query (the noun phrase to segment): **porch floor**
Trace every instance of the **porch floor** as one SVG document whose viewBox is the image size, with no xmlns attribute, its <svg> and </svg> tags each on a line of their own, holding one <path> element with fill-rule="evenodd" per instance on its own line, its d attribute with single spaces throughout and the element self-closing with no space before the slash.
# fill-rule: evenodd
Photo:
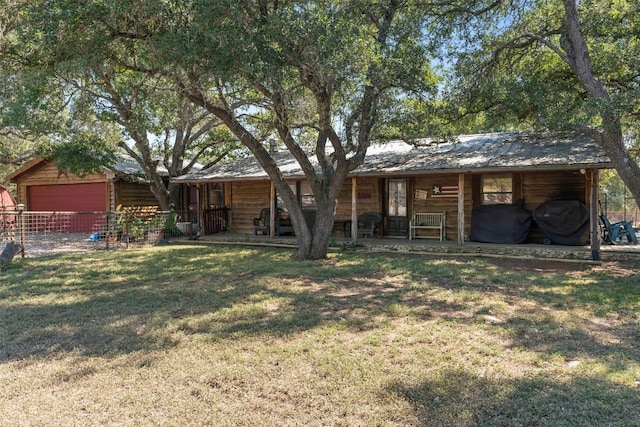
<svg viewBox="0 0 640 427">
<path fill-rule="evenodd" d="M 366 252 L 384 252 L 436 254 L 520 258 L 541 258 L 588 261 L 593 260 L 591 246 L 570 246 L 535 244 L 501 244 L 470 242 L 459 245 L 454 241 L 442 241 L 429 239 L 385 238 L 359 238 L 354 246 L 350 238 L 332 237 L 330 244 L 330 251 L 334 249 L 351 249 Z M 296 247 L 296 236 L 281 236 L 273 238 L 266 236 L 255 236 L 248 234 L 233 234 L 221 233 L 199 237 L 197 241 L 202 243 L 257 246 Z M 614 245 L 601 244 L 599 255 L 602 261 L 640 261 L 640 245 L 633 245 L 625 243 Z"/>
</svg>

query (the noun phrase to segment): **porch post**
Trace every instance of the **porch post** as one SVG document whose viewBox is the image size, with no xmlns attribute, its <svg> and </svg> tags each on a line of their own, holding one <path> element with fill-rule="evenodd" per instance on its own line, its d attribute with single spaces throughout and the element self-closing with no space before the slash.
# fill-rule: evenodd
<svg viewBox="0 0 640 427">
<path fill-rule="evenodd" d="M 198 225 L 198 229 L 200 233 L 200 237 L 205 235 L 204 220 L 204 209 L 201 203 L 201 184 L 197 182 L 196 187 L 197 188 L 196 195 L 196 210 Z"/>
<path fill-rule="evenodd" d="M 590 208 L 590 220 L 591 230 L 590 239 L 591 243 L 592 259 L 596 261 L 600 261 L 600 241 L 598 221 L 599 180 L 599 169 L 592 169 L 591 174 Z"/>
<path fill-rule="evenodd" d="M 356 243 L 358 234 L 357 232 L 358 228 L 357 211 L 357 177 L 352 177 L 352 185 L 351 216 L 351 240 Z"/>
<path fill-rule="evenodd" d="M 271 179 L 270 184 L 270 215 L 269 219 L 270 239 L 275 237 L 276 230 L 275 230 L 277 210 L 276 207 L 275 186 L 273 181 Z"/>
<path fill-rule="evenodd" d="M 458 199 L 457 222 L 457 239 L 459 245 L 464 245 L 465 213 L 464 209 L 465 199 L 464 195 L 465 189 L 465 177 L 464 173 L 460 173 L 458 179 Z"/>
</svg>

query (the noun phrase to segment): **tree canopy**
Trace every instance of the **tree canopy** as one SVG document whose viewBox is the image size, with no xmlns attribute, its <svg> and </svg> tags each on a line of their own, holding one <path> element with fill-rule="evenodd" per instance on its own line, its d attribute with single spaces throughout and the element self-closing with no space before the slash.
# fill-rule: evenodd
<svg viewBox="0 0 640 427">
<path fill-rule="evenodd" d="M 168 209 L 173 196 L 175 202 L 175 186 L 167 186 L 157 170 L 158 163 L 163 162 L 172 177 L 186 173 L 199 161 L 207 162 L 220 157 L 235 146 L 226 133 L 215 130 L 221 123 L 213 115 L 189 102 L 177 89 L 175 82 L 159 73 L 153 73 L 133 67 L 145 56 L 128 45 L 126 36 L 113 34 L 109 25 L 123 10 L 135 17 L 136 5 L 115 5 L 111 10 L 97 2 L 80 5 L 75 2 L 25 2 L 20 9 L 18 23 L 2 42 L 2 62 L 13 67 L 13 71 L 7 73 L 11 96 L 6 98 L 0 118 L 13 131 L 24 129 L 31 135 L 39 135 L 41 141 L 29 155 L 38 154 L 54 158 L 61 167 L 81 175 L 114 164 L 116 150 L 125 151 L 139 163 L 161 208 Z"/>
<path fill-rule="evenodd" d="M 140 162 L 162 207 L 168 204 L 170 191 L 155 173 L 156 153 L 165 159 L 174 177 L 190 169 L 185 156 L 217 158 L 228 146 L 212 151 L 217 139 L 231 136 L 250 151 L 268 174 L 289 211 L 298 241 L 298 258 L 324 258 L 332 227 L 335 201 L 348 174 L 361 164 L 372 139 L 437 135 L 458 132 L 512 129 L 553 129 L 586 132 L 603 146 L 636 199 L 640 201 L 640 171 L 625 143 L 625 134 L 638 135 L 639 6 L 630 0 L 517 0 L 507 1 L 473 0 L 430 2 L 415 0 L 162 0 L 106 2 L 91 0 L 79 3 L 73 0 L 26 1 L 6 0 L 20 13 L 0 15 L 7 24 L 1 38 L 3 76 L 10 94 L 2 104 L 1 119 L 14 131 L 48 130 L 50 151 L 65 159 L 105 153 L 116 144 Z M 268 150 L 268 140 L 275 140 L 295 157 L 305 173 L 318 207 L 315 225 L 310 229 L 293 193 Z"/>
<path fill-rule="evenodd" d="M 453 101 L 452 109 L 460 119 L 482 117 L 481 126 L 502 129 L 511 127 L 531 129 L 547 129 L 585 133 L 602 145 L 627 186 L 640 204 L 640 170 L 637 163 L 640 101 L 640 31 L 639 6 L 637 2 L 624 0 L 613 1 L 597 0 L 580 1 L 570 0 L 522 0 L 511 4 L 486 25 L 481 37 L 476 33 L 465 51 L 457 53 L 459 60 L 455 65 L 456 79 L 451 84 L 447 98 Z"/>
<path fill-rule="evenodd" d="M 228 4 L 217 3 L 225 12 L 207 6 L 192 15 L 209 23 L 218 21 L 223 28 L 216 32 L 199 30 L 206 25 L 190 25 L 173 34 L 180 34 L 178 47 L 173 52 L 190 52 L 191 40 L 199 40 L 199 47 L 214 46 L 217 50 L 195 58 L 192 62 L 183 61 L 185 72 L 179 76 L 184 91 L 192 101 L 216 114 L 253 154 L 268 174 L 289 211 L 298 238 L 299 258 L 320 258 L 325 256 L 332 227 L 335 203 L 347 174 L 362 163 L 373 134 L 383 100 L 413 91 L 427 91 L 434 88 L 427 65 L 427 52 L 421 40 L 422 23 L 418 9 L 401 0 L 370 2 L 348 1 L 293 2 L 235 1 Z M 271 119 L 273 133 L 300 164 L 310 184 L 317 207 L 314 228 L 309 228 L 294 195 L 247 115 L 256 110 Z M 318 163 L 318 170 L 313 164 L 311 152 Z M 218 90 L 206 90 L 213 86 Z"/>
</svg>

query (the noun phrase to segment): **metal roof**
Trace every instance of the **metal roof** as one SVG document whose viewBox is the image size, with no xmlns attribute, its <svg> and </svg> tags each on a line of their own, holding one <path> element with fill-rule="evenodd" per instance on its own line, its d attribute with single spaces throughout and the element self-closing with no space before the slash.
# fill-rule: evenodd
<svg viewBox="0 0 640 427">
<path fill-rule="evenodd" d="M 117 161 L 112 165 L 111 169 L 119 176 L 131 179 L 137 177 L 147 179 L 144 170 L 136 160 L 126 154 L 117 154 Z M 159 161 L 156 170 L 161 177 L 168 177 L 169 175 L 168 169 L 165 167 L 163 159 L 159 157 L 153 159 Z"/>
<path fill-rule="evenodd" d="M 372 144 L 368 150 L 364 163 L 349 175 L 351 176 L 411 175 L 441 173 L 520 171 L 548 169 L 611 168 L 612 164 L 602 148 L 592 138 L 581 135 L 574 135 L 543 133 L 493 133 L 457 136 L 453 142 L 437 143 L 429 139 L 417 140 L 412 145 L 400 140 L 382 144 Z M 188 174 L 174 179 L 179 182 L 231 181 L 269 179 L 255 158 L 249 157 Z M 277 164 L 285 177 L 291 178 L 304 177 L 303 171 L 289 152 L 279 152 L 274 155 Z M 317 166 L 316 156 L 310 155 L 311 161 Z"/>
</svg>

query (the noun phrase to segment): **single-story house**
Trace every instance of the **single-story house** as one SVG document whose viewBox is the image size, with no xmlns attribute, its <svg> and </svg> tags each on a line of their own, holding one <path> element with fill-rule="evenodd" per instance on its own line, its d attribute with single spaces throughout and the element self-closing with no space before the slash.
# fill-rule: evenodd
<svg viewBox="0 0 640 427">
<path fill-rule="evenodd" d="M 578 202 L 587 206 L 591 233 L 597 233 L 597 206 L 599 169 L 613 167 L 602 148 L 591 138 L 579 135 L 540 133 L 493 133 L 460 136 L 449 142 L 438 143 L 428 140 L 415 141 L 411 144 L 401 141 L 371 145 L 363 164 L 352 172 L 344 184 L 335 214 L 335 236 L 344 233 L 342 226 L 364 212 L 378 212 L 383 218 L 377 234 L 387 237 L 431 237 L 432 230 L 419 228 L 413 213 L 443 213 L 443 239 L 458 241 L 461 245 L 470 238 L 474 211 L 485 204 L 516 204 L 519 200 L 526 211 L 533 211 L 547 202 L 557 200 Z M 221 164 L 173 179 L 188 187 L 186 203 L 202 217 L 206 209 L 216 206 L 228 209 L 227 229 L 236 233 L 252 233 L 254 226 L 253 219 L 259 215 L 262 208 L 271 206 L 272 186 L 269 177 L 252 157 Z M 274 158 L 304 208 L 313 209 L 314 200 L 302 170 L 288 150 L 274 154 Z M 544 236 L 534 225 L 528 238 L 532 242 L 543 242 Z"/>
<path fill-rule="evenodd" d="M 7 176 L 7 181 L 16 184 L 17 202 L 25 205 L 26 209 L 32 211 L 73 212 L 99 212 L 114 211 L 119 206 L 125 207 L 134 206 L 157 206 L 158 202 L 152 193 L 140 167 L 134 160 L 122 155 L 111 171 L 107 169 L 81 177 L 67 171 L 59 169 L 53 161 L 39 157 L 32 160 Z M 168 172 L 160 166 L 160 173 L 164 175 L 168 182 Z"/>
</svg>

